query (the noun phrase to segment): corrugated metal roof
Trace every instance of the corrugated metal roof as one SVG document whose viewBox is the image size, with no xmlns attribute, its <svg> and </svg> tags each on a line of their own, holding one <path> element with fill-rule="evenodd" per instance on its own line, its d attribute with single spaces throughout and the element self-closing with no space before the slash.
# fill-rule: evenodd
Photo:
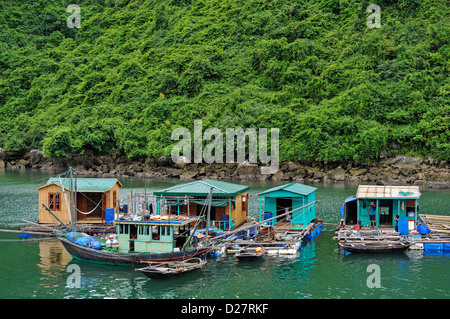
<svg viewBox="0 0 450 319">
<path fill-rule="evenodd" d="M 358 198 L 415 198 L 419 198 L 421 194 L 418 186 L 396 186 L 382 185 L 384 186 L 378 185 L 359 185 L 356 196 Z"/>
<path fill-rule="evenodd" d="M 213 186 L 213 196 L 234 196 L 239 194 L 251 188 L 248 186 L 220 181 L 213 180 L 207 179 L 197 181 L 181 184 L 159 191 L 154 192 L 154 195 L 166 195 L 182 196 L 186 195 L 191 196 L 208 196 L 210 190 Z"/>
<path fill-rule="evenodd" d="M 294 182 L 291 183 L 282 185 L 271 188 L 259 194 L 256 196 L 265 195 L 269 193 L 282 190 L 290 192 L 296 194 L 305 196 L 308 195 L 316 190 L 317 188 Z"/>
<path fill-rule="evenodd" d="M 76 178 L 76 185 L 77 191 L 106 191 L 112 188 L 117 181 L 121 187 L 122 186 L 118 179 L 112 178 Z M 44 186 L 52 183 L 56 183 L 60 186 L 60 181 L 58 177 L 53 178 L 49 178 L 46 184 L 37 189 L 41 188 Z M 63 187 L 69 189 L 70 187 L 70 178 L 61 178 L 62 183 Z"/>
</svg>

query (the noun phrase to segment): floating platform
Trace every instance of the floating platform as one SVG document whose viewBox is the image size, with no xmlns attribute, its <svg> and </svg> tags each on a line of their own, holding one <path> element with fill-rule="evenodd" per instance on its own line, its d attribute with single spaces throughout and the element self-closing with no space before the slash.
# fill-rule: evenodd
<svg viewBox="0 0 450 319">
<path fill-rule="evenodd" d="M 349 248 L 358 247 L 367 248 L 379 246 L 380 247 L 384 246 L 389 247 L 384 244 L 392 244 L 399 243 L 408 244 L 407 250 L 423 250 L 427 254 L 450 254 L 450 235 L 441 233 L 429 233 L 417 234 L 417 233 L 406 235 L 401 235 L 393 229 L 362 230 L 358 231 L 346 228 L 347 229 L 341 229 L 336 232 L 337 236 L 333 237 L 341 248 Z M 383 250 L 378 251 L 382 252 Z"/>
<path fill-rule="evenodd" d="M 296 255 L 299 251 L 301 249 L 302 241 L 310 241 L 317 237 L 323 228 L 323 220 L 319 220 L 315 219 L 304 229 L 295 230 L 285 227 L 289 224 L 278 223 L 273 226 L 265 226 L 259 230 L 258 234 L 252 239 L 234 239 L 227 242 L 222 245 L 221 254 L 234 254 L 249 246 L 258 245 L 264 247 L 264 254 L 271 255 Z"/>
</svg>

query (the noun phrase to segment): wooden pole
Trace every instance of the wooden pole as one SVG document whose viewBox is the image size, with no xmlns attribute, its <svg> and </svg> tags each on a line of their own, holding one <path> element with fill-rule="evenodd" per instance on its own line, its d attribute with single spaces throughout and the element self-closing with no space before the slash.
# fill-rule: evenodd
<svg viewBox="0 0 450 319">
<path fill-rule="evenodd" d="M 60 222 L 60 224 L 64 226 L 65 227 L 67 228 L 65 229 L 69 229 L 67 225 L 65 225 L 55 214 L 54 215 L 52 211 L 44 204 L 41 205 L 54 217 Z"/>
<path fill-rule="evenodd" d="M 267 222 L 268 221 L 282 217 L 283 217 L 288 214 L 293 213 L 293 212 L 307 207 L 319 201 L 317 200 L 315 200 L 315 201 L 287 212 L 284 213 L 264 220 L 260 222 L 252 224 L 243 228 L 239 228 L 234 230 L 218 236 L 213 239 L 217 239 L 233 234 L 249 228 L 261 225 Z"/>
<path fill-rule="evenodd" d="M 72 167 L 69 168 L 70 184 L 70 196 L 71 208 L 72 224 L 72 230 L 75 231 L 76 231 L 76 220 L 75 203 L 74 198 L 73 179 L 73 174 Z"/>
<path fill-rule="evenodd" d="M 211 210 L 212 198 L 213 189 L 211 186 L 210 191 L 208 197 L 209 199 L 207 215 L 207 225 L 205 235 L 206 233 L 206 238 L 208 238 L 210 223 L 210 214 Z"/>
<path fill-rule="evenodd" d="M 34 235 L 51 236 L 55 236 L 55 234 L 54 233 L 46 232 L 29 231 L 17 230 L 12 230 L 0 229 L 0 232 L 7 233 L 30 234 Z"/>
</svg>

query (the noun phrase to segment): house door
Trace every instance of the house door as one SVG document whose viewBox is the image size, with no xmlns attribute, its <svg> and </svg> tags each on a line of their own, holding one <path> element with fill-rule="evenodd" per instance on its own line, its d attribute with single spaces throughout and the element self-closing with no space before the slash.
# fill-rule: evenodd
<svg viewBox="0 0 450 319">
<path fill-rule="evenodd" d="M 280 215 L 288 211 L 292 210 L 292 198 L 277 198 L 276 201 L 276 215 Z M 289 218 L 285 217 L 281 219 L 282 220 L 287 219 Z M 277 220 L 278 223 L 280 220 Z"/>
<path fill-rule="evenodd" d="M 80 213 L 80 211 L 83 212 L 87 212 L 87 200 L 86 195 L 82 193 L 78 193 L 77 196 L 77 210 L 78 208 L 77 215 L 77 220 L 79 221 L 85 219 L 87 215 L 85 214 Z"/>
<path fill-rule="evenodd" d="M 384 199 L 379 201 L 380 205 L 380 209 L 379 211 L 380 215 L 379 223 L 380 225 L 384 225 L 391 226 L 393 223 L 393 201 L 391 200 Z"/>
<path fill-rule="evenodd" d="M 357 224 L 357 201 L 355 200 L 356 201 L 347 202 L 345 205 L 345 211 L 346 221 L 345 219 L 346 224 L 351 225 Z"/>
</svg>

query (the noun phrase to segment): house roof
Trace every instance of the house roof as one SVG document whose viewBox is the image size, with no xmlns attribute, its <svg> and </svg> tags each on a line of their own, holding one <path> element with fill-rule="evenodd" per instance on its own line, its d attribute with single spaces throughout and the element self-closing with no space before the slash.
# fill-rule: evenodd
<svg viewBox="0 0 450 319">
<path fill-rule="evenodd" d="M 357 191 L 356 198 L 368 198 L 372 199 L 381 198 L 419 198 L 421 194 L 418 186 L 391 186 L 385 185 L 387 186 L 373 185 L 359 185 Z"/>
<path fill-rule="evenodd" d="M 243 192 L 247 191 L 250 187 L 248 186 L 220 181 L 205 179 L 177 185 L 176 185 L 166 189 L 154 192 L 154 195 L 163 195 L 168 196 L 172 195 L 177 196 L 208 196 L 210 191 L 211 187 L 213 188 L 213 196 L 235 196 Z"/>
<path fill-rule="evenodd" d="M 111 189 L 117 182 L 121 187 L 122 185 L 119 180 L 114 178 L 76 178 L 76 190 L 86 192 L 103 192 Z M 36 188 L 38 190 L 47 186 L 51 184 L 55 184 L 60 185 L 60 180 L 57 176 L 56 178 L 49 178 L 46 184 Z M 70 189 L 70 178 L 61 178 L 62 184 L 65 189 Z"/>
<path fill-rule="evenodd" d="M 306 196 L 315 191 L 317 188 L 301 184 L 294 182 L 290 183 L 279 186 L 274 187 L 267 190 L 256 195 L 259 196 L 265 196 L 269 194 L 270 193 L 278 191 L 284 191 L 292 193 L 298 195 Z"/>
</svg>

